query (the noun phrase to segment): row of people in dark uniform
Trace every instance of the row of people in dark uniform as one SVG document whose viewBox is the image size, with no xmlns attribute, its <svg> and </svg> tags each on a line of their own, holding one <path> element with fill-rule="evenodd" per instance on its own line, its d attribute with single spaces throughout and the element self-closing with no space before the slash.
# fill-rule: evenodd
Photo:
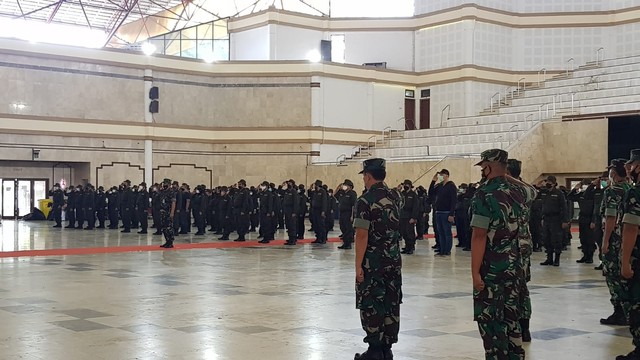
<svg viewBox="0 0 640 360">
<path fill-rule="evenodd" d="M 265 181 L 258 186 L 247 188 L 246 181 L 242 180 L 235 184 L 208 189 L 202 184 L 191 190 L 188 184 L 174 181 L 165 188 L 162 184 L 155 184 L 148 189 L 146 183 L 132 186 L 128 179 L 119 186 L 106 190 L 101 186 L 96 189 L 92 184 L 73 186 L 63 189 L 56 183 L 49 193 L 53 200 L 52 213 L 56 228 L 62 227 L 62 212 L 68 222 L 67 228 L 91 230 L 95 228 L 122 229 L 122 233 L 130 233 L 132 229 L 139 229 L 138 234 L 147 234 L 149 226 L 148 219 L 150 214 L 153 221 L 151 227 L 158 229 L 153 235 L 161 235 L 161 212 L 163 202 L 176 202 L 171 219 L 173 236 L 191 233 L 192 224 L 197 230 L 194 235 L 204 235 L 208 231 L 220 235 L 219 240 L 228 240 L 231 233 L 239 234 L 235 241 L 245 241 L 246 233 L 258 231 L 261 244 L 273 241 L 277 229 L 287 229 L 287 245 L 294 245 L 305 235 L 305 219 L 307 215 L 311 223 L 311 229 L 316 235 L 315 243 L 323 244 L 327 242 L 327 233 L 334 230 L 335 219 L 338 219 L 344 243 L 341 249 L 350 249 L 354 238 L 352 223 L 353 211 L 357 197 L 353 183 L 347 179 L 334 191 L 317 179 L 307 190 L 303 184 L 298 185 L 291 179 L 278 186 Z M 161 196 L 163 191 L 171 192 L 169 200 Z"/>
</svg>

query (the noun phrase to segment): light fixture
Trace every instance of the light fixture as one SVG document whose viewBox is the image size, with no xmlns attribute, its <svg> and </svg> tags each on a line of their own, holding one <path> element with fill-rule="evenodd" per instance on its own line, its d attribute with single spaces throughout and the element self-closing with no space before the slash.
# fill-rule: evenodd
<svg viewBox="0 0 640 360">
<path fill-rule="evenodd" d="M 313 63 L 316 63 L 321 61 L 321 55 L 319 51 L 317 50 L 312 50 L 307 53 L 307 60 Z"/>
<path fill-rule="evenodd" d="M 26 108 L 26 105 L 22 103 L 14 103 L 10 105 L 15 109 L 13 110 L 22 110 Z"/>
<path fill-rule="evenodd" d="M 148 42 L 144 42 L 146 43 L 143 43 L 141 48 L 144 54 L 149 56 L 153 54 L 157 50 L 156 46 Z"/>
</svg>

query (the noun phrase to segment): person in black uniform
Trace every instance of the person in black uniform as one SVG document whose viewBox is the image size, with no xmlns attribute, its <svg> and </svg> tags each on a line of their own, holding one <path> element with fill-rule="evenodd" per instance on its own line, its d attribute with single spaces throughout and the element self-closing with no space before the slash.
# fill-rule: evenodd
<svg viewBox="0 0 640 360">
<path fill-rule="evenodd" d="M 229 194 L 229 190 L 226 186 L 222 186 L 220 192 L 220 197 L 218 203 L 218 215 L 220 227 L 220 231 L 222 231 L 223 236 L 217 239 L 220 240 L 229 240 L 229 235 L 231 231 L 230 221 L 231 207 L 231 198 Z"/>
<path fill-rule="evenodd" d="M 315 193 L 315 183 L 312 183 L 307 190 L 307 195 L 309 206 L 309 220 L 311 225 L 308 231 L 315 232 L 314 225 L 315 217 L 314 212 L 313 201 Z"/>
<path fill-rule="evenodd" d="M 419 206 L 417 194 L 415 192 L 411 181 L 407 179 L 402 184 L 403 189 L 401 193 L 404 200 L 404 205 L 400 210 L 399 218 L 400 233 L 405 242 L 405 247 L 400 253 L 410 255 L 414 253 L 416 240 L 415 225 L 419 216 Z"/>
<path fill-rule="evenodd" d="M 339 205 L 339 224 L 342 235 L 343 244 L 337 248 L 346 250 L 348 249 L 352 249 L 352 244 L 354 240 L 355 232 L 353 226 L 353 215 L 354 207 L 358 198 L 357 194 L 353 189 L 354 185 L 352 181 L 346 178 L 341 186 L 339 198 L 338 197 Z"/>
<path fill-rule="evenodd" d="M 181 235 L 188 234 L 190 230 L 191 218 L 191 196 L 189 184 L 183 183 L 180 188 L 180 202 L 177 203 L 177 207 L 178 207 L 180 211 L 180 215 L 178 220 L 179 224 L 179 234 Z"/>
<path fill-rule="evenodd" d="M 529 224 L 530 230 L 533 246 L 533 252 L 541 252 L 543 244 L 542 231 L 542 209 L 543 205 L 542 196 L 542 192 L 538 190 L 538 194 L 532 203 L 530 210 L 530 219 Z"/>
<path fill-rule="evenodd" d="M 297 230 L 298 222 L 298 216 L 300 216 L 300 202 L 298 190 L 294 180 L 290 179 L 282 186 L 285 188 L 283 196 L 283 213 L 284 213 L 288 238 L 285 245 L 296 245 L 298 232 Z"/>
<path fill-rule="evenodd" d="M 416 240 L 420 240 L 424 239 L 424 235 L 428 233 L 429 223 L 428 217 L 431 210 L 430 205 L 428 202 L 428 198 L 426 190 L 423 186 L 418 186 L 416 189 L 416 194 L 418 199 L 419 205 L 419 215 L 417 220 L 416 229 L 417 237 L 416 235 Z"/>
<path fill-rule="evenodd" d="M 259 216 L 258 212 L 259 208 L 258 201 L 258 193 L 257 189 L 253 186 L 251 186 L 250 189 L 251 204 L 250 223 L 250 227 L 249 232 L 255 232 L 259 225 Z"/>
<path fill-rule="evenodd" d="M 458 241 L 458 245 L 455 246 L 465 249 L 470 249 L 471 234 L 470 219 L 469 212 L 470 214 L 471 201 L 472 197 L 469 196 L 470 188 L 467 184 L 460 184 L 456 205 L 455 216 L 455 222 Z"/>
<path fill-rule="evenodd" d="M 130 233 L 132 224 L 132 217 L 131 215 L 134 209 L 134 196 L 133 192 L 131 188 L 131 184 L 130 180 L 126 180 L 123 184 L 123 189 L 121 199 L 121 215 L 124 229 L 120 232 L 125 233 Z"/>
<path fill-rule="evenodd" d="M 160 227 L 165 239 L 165 243 L 159 247 L 168 248 L 173 248 L 174 236 L 174 223 L 176 204 L 176 191 L 171 186 L 171 179 L 164 179 L 162 185 L 162 190 L 160 190 L 160 218 L 161 220 Z"/>
<path fill-rule="evenodd" d="M 138 229 L 139 227 L 139 213 L 137 209 L 137 205 L 139 200 L 139 190 L 138 185 L 133 185 L 132 188 L 132 192 L 133 196 L 132 203 L 133 205 L 131 209 L 131 229 Z"/>
<path fill-rule="evenodd" d="M 87 184 L 85 193 L 83 197 L 83 206 L 85 213 L 85 217 L 87 222 L 87 226 L 84 230 L 93 230 L 95 226 L 96 219 L 95 214 L 96 214 L 95 209 L 95 191 L 93 185 Z"/>
<path fill-rule="evenodd" d="M 118 200 L 119 198 L 118 190 L 114 185 L 107 194 L 107 204 L 110 224 L 109 222 L 109 229 L 118 229 L 119 225 L 119 218 L 118 214 L 119 204 Z"/>
<path fill-rule="evenodd" d="M 157 230 L 152 235 L 162 235 L 160 214 L 161 208 L 161 203 L 160 190 L 161 186 L 158 184 L 154 184 L 151 189 L 150 193 L 153 224 L 153 227 Z"/>
<path fill-rule="evenodd" d="M 329 211 L 329 205 L 328 196 L 322 185 L 322 181 L 316 180 L 314 184 L 314 189 L 311 201 L 312 206 L 313 226 L 316 236 L 316 240 L 311 243 L 317 244 L 326 244 L 327 240 L 327 235 L 325 223 L 325 219 Z"/>
<path fill-rule="evenodd" d="M 569 226 L 563 229 L 563 250 L 567 250 L 571 243 L 572 237 L 570 224 L 571 225 L 572 220 L 574 220 L 574 215 L 575 209 L 573 200 L 568 199 L 567 195 L 569 194 L 569 190 L 564 186 L 559 186 L 558 189 L 562 191 L 565 197 L 567 204 L 566 208 Z M 581 246 L 578 248 L 581 249 Z"/>
<path fill-rule="evenodd" d="M 579 215 L 578 219 L 579 227 L 579 234 L 583 255 L 580 259 L 575 262 L 582 263 L 592 264 L 595 251 L 595 245 L 594 232 L 591 226 L 593 220 L 594 202 L 595 192 L 596 186 L 594 181 L 585 178 L 581 183 L 579 183 L 571 190 L 567 196 L 568 199 L 574 202 L 577 202 L 579 206 Z"/>
<path fill-rule="evenodd" d="M 545 189 L 542 190 L 543 236 L 547 256 L 546 260 L 539 265 L 547 265 L 560 266 L 560 258 L 563 248 L 563 239 L 564 231 L 569 225 L 569 221 L 567 207 L 567 201 L 563 192 L 557 188 L 557 181 L 555 176 L 548 176 L 544 184 Z"/>
<path fill-rule="evenodd" d="M 147 184 L 143 182 L 138 186 L 137 201 L 135 208 L 140 226 L 140 230 L 137 234 L 148 234 L 148 219 L 149 197 L 149 193 L 146 188 Z"/>
<path fill-rule="evenodd" d="M 103 186 L 99 186 L 97 192 L 95 196 L 95 207 L 99 226 L 96 228 L 103 229 L 105 228 L 107 206 L 106 197 Z"/>
<path fill-rule="evenodd" d="M 67 197 L 66 216 L 67 221 L 68 219 L 68 224 L 65 228 L 71 229 L 75 228 L 75 222 L 76 196 L 75 187 L 71 184 L 67 189 L 65 193 Z"/>
<path fill-rule="evenodd" d="M 328 233 L 334 230 L 336 213 L 338 212 L 338 202 L 335 196 L 334 197 L 333 189 L 327 189 L 325 184 L 325 190 L 327 191 L 328 207 L 328 214 L 325 219 L 326 228 L 326 232 Z"/>
<path fill-rule="evenodd" d="M 274 188 L 273 193 L 277 196 L 273 199 L 276 199 L 276 216 L 278 225 L 277 229 L 285 229 L 285 219 L 283 205 L 284 193 L 286 188 L 284 186 L 280 185 L 276 191 L 275 188 L 275 184 L 269 183 L 273 190 Z"/>
<path fill-rule="evenodd" d="M 600 261 L 598 266 L 594 267 L 595 270 L 602 270 L 602 247 L 604 235 L 603 222 L 603 215 L 601 211 L 601 206 L 604 196 L 604 190 L 608 187 L 609 181 L 609 172 L 604 172 L 601 177 L 595 180 L 594 203 L 593 218 L 590 226 L 593 231 L 594 241 L 598 249 L 598 258 Z"/>
<path fill-rule="evenodd" d="M 49 192 L 49 194 L 52 198 L 52 206 L 53 218 L 56 224 L 52 227 L 57 228 L 62 228 L 62 211 L 64 204 L 64 192 L 60 187 L 59 183 L 55 183 L 53 188 Z"/>
<path fill-rule="evenodd" d="M 205 194 L 205 189 L 204 185 L 198 185 L 194 190 L 195 192 L 192 198 L 191 205 L 193 211 L 194 219 L 197 229 L 195 235 L 200 236 L 205 234 L 206 223 L 205 222 L 206 207 L 207 201 Z"/>
<path fill-rule="evenodd" d="M 298 186 L 299 202 L 299 213 L 297 219 L 298 223 L 297 224 L 297 239 L 299 240 L 304 239 L 305 229 L 305 217 L 307 213 L 307 207 L 308 199 L 306 195 L 305 187 L 302 183 Z"/>
<path fill-rule="evenodd" d="M 172 183 L 172 188 L 174 192 L 176 199 L 176 208 L 173 219 L 174 231 L 174 236 L 178 236 L 179 232 L 180 221 L 181 215 L 181 211 L 182 197 L 183 191 L 180 186 L 177 180 Z"/>
<path fill-rule="evenodd" d="M 273 236 L 272 232 L 275 232 L 276 223 L 275 214 L 275 196 L 272 189 L 267 181 L 264 181 L 260 187 L 261 192 L 259 200 L 260 204 L 260 228 L 263 238 L 259 243 L 269 243 Z"/>
<path fill-rule="evenodd" d="M 238 234 L 238 238 L 233 241 L 242 242 L 246 240 L 245 236 L 250 227 L 250 221 L 251 201 L 249 191 L 245 180 L 241 179 L 237 184 L 238 189 L 233 199 L 232 208 L 236 226 L 236 230 Z"/>
<path fill-rule="evenodd" d="M 85 189 L 79 184 L 76 188 L 76 197 L 75 201 L 76 205 L 76 225 L 75 229 L 84 229 L 85 216 L 84 201 Z"/>
</svg>

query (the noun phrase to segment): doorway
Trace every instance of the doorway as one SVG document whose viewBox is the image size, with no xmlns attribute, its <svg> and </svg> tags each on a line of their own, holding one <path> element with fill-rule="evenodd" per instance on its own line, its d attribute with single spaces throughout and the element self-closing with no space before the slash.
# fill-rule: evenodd
<svg viewBox="0 0 640 360">
<path fill-rule="evenodd" d="M 49 180 L 45 179 L 0 179 L 2 186 L 0 193 L 1 215 L 3 219 L 19 219 L 32 212 L 32 208 L 37 207 L 37 200 L 48 199 L 48 184 Z"/>
<path fill-rule="evenodd" d="M 404 106 L 405 130 L 416 130 L 415 115 L 415 99 L 405 98 L 405 102 Z"/>
<path fill-rule="evenodd" d="M 420 100 L 420 115 L 419 113 L 420 121 L 420 129 L 429 129 L 430 127 L 430 98 L 423 98 L 421 99 Z"/>
</svg>

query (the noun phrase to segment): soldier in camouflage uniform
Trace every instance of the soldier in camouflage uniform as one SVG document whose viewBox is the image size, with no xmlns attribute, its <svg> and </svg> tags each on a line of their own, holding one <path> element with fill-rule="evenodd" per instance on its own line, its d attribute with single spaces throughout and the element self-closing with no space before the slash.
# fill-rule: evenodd
<svg viewBox="0 0 640 360">
<path fill-rule="evenodd" d="M 484 151 L 481 155 L 482 159 L 477 165 L 482 167 L 482 176 L 487 179 L 477 191 L 472 201 L 472 271 L 474 291 L 474 318 L 478 323 L 480 334 L 483 340 L 486 359 L 524 359 L 525 353 L 522 347 L 522 335 L 519 321 L 522 317 L 522 293 L 524 278 L 524 271 L 519 239 L 521 226 L 526 206 L 536 197 L 536 189 L 507 175 L 508 152 L 498 149 Z"/>
<path fill-rule="evenodd" d="M 531 233 L 529 228 L 530 218 L 530 211 L 533 200 L 525 204 L 520 218 L 519 217 L 518 237 L 524 272 L 525 279 L 522 283 L 521 293 L 522 307 L 522 312 L 520 320 L 519 320 L 522 332 L 522 342 L 531 342 L 531 336 L 529 326 L 532 310 L 531 300 L 527 284 L 531 279 L 531 257 L 533 250 L 533 245 Z M 510 176 L 522 181 L 520 177 L 521 173 L 522 162 L 515 159 L 508 159 L 507 164 L 507 170 Z"/>
<path fill-rule="evenodd" d="M 629 303 L 629 322 L 630 330 L 635 348 L 632 352 L 627 355 L 619 355 L 616 360 L 640 360 L 640 242 L 638 239 L 640 234 L 639 230 L 640 224 L 640 149 L 632 150 L 630 159 L 627 163 L 630 167 L 629 176 L 635 185 L 625 193 L 622 205 L 624 214 L 623 216 L 621 270 L 622 277 L 627 281 L 626 286 L 627 288 L 625 300 Z"/>
<path fill-rule="evenodd" d="M 357 200 L 354 218 L 354 227 L 356 231 L 356 303 L 360 313 L 362 326 L 366 334 L 364 341 L 370 346 L 366 352 L 354 355 L 356 360 L 393 360 L 392 345 L 398 341 L 400 314 L 400 305 L 402 301 L 401 258 L 399 246 L 399 210 L 402 206 L 402 200 L 398 192 L 389 189 L 383 182 L 386 176 L 386 168 L 384 159 L 369 159 L 363 163 L 363 180 L 368 191 Z"/>
<path fill-rule="evenodd" d="M 175 235 L 174 218 L 176 207 L 176 190 L 171 187 L 171 179 L 164 179 L 162 185 L 159 195 L 160 209 L 160 226 L 159 230 L 163 233 L 166 243 L 160 246 L 164 248 L 173 248 L 173 244 Z"/>
<path fill-rule="evenodd" d="M 621 300 L 624 296 L 624 283 L 621 277 L 620 272 L 621 231 L 622 211 L 621 203 L 625 193 L 629 190 L 630 186 L 625 179 L 627 175 L 624 166 L 626 160 L 622 159 L 614 159 L 609 166 L 610 171 L 609 176 L 613 182 L 605 191 L 600 211 L 603 215 L 605 219 L 605 226 L 603 244 L 603 271 L 611 296 L 611 302 L 614 308 L 614 313 L 607 318 L 600 319 L 600 323 L 604 325 L 627 325 L 627 320 L 628 308 Z"/>
</svg>

